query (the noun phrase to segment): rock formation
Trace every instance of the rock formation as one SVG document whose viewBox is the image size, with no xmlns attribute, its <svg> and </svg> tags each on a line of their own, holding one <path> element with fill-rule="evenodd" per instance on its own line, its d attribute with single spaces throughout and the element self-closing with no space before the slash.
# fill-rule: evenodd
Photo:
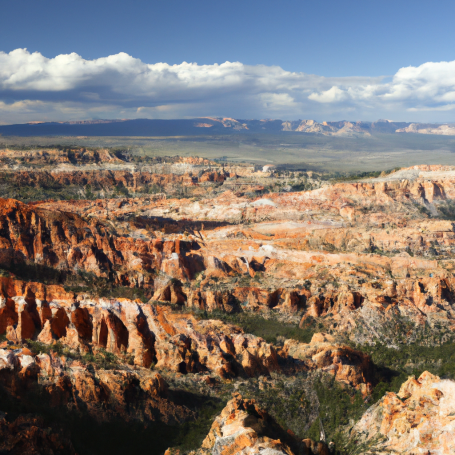
<svg viewBox="0 0 455 455">
<path fill-rule="evenodd" d="M 148 368 L 153 362 L 158 367 L 182 373 L 204 371 L 213 372 L 224 377 L 236 376 L 237 374 L 250 375 L 266 374 L 280 369 L 275 348 L 262 339 L 243 333 L 241 329 L 215 320 L 196 320 L 191 314 L 175 314 L 167 308 L 124 299 L 91 299 L 84 296 L 67 293 L 59 286 L 45 286 L 38 283 L 28 283 L 0 277 L 2 288 L 2 307 L 0 317 L 0 326 L 8 339 L 14 342 L 36 339 L 47 344 L 58 341 L 71 348 L 83 352 L 90 352 L 92 347 L 130 358 L 134 364 Z"/>
<path fill-rule="evenodd" d="M 311 192 L 271 194 L 266 198 L 252 198 L 228 192 L 216 197 L 197 201 L 142 198 L 99 201 L 49 202 L 26 205 L 9 199 L 0 202 L 1 252 L 2 263 L 21 260 L 76 273 L 81 269 L 118 285 L 143 288 L 155 299 L 199 310 L 234 312 L 294 313 L 302 319 L 330 317 L 323 329 L 352 334 L 356 341 L 381 337 L 389 340 L 391 334 L 384 331 L 398 312 L 413 321 L 416 328 L 408 339 L 415 339 L 422 324 L 441 325 L 448 331 L 452 327 L 454 295 L 451 258 L 455 237 L 453 222 L 424 217 L 416 207 L 437 212 L 452 200 L 454 171 L 451 167 L 415 166 L 376 179 L 332 185 Z M 373 207 L 372 212 L 365 213 L 364 207 Z M 443 268 L 437 261 L 444 260 Z"/>
<path fill-rule="evenodd" d="M 362 353 L 346 346 L 337 345 L 333 336 L 321 333 L 316 333 L 309 344 L 301 343 L 291 339 L 284 343 L 284 350 L 291 358 L 303 361 L 309 370 L 318 370 L 330 373 L 339 381 L 353 387 L 359 388 L 365 397 L 368 394 L 373 381 L 374 368 L 369 357 Z"/>
<path fill-rule="evenodd" d="M 227 378 L 239 376 L 252 377 L 282 371 L 280 363 L 300 361 L 303 370 L 319 369 L 333 372 L 338 380 L 366 390 L 371 386 L 370 376 L 372 368 L 367 357 L 356 351 L 336 344 L 334 338 L 327 335 L 315 335 L 309 345 L 288 341 L 280 352 L 261 338 L 245 333 L 238 327 L 215 320 L 198 320 L 191 314 L 173 313 L 169 308 L 157 305 L 144 304 L 126 299 L 90 299 L 85 296 L 66 293 L 62 287 L 23 282 L 9 278 L 0 278 L 2 306 L 0 313 L 0 329 L 11 342 L 21 343 L 29 339 L 52 345 L 57 342 L 83 354 L 102 349 L 112 353 L 140 367 L 148 368 L 154 363 L 156 370 L 164 370 L 187 374 L 201 372 Z"/>
<path fill-rule="evenodd" d="M 430 347 L 453 339 L 455 312 L 455 287 L 454 166 L 413 166 L 373 178 L 331 183 L 305 175 L 313 190 L 292 192 L 283 179 L 280 192 L 263 193 L 268 181 L 280 182 L 279 170 L 246 165 L 225 165 L 198 158 L 137 159 L 123 152 L 66 149 L 30 151 L 0 150 L 0 168 L 7 186 L 34 188 L 75 186 L 79 199 L 24 202 L 0 198 L 0 334 L 5 340 L 0 347 L 0 387 L 8 396 L 24 399 L 27 390 L 45 396 L 50 405 L 86 414 L 103 423 L 118 419 L 147 425 L 154 421 L 173 426 L 199 417 L 197 411 L 173 398 L 184 395 L 184 383 L 194 392 L 223 396 L 235 390 L 265 390 L 265 382 L 304 384 L 298 409 L 309 410 L 303 434 L 319 415 L 318 397 L 309 384 L 317 377 L 329 381 L 354 401 L 368 402 L 381 373 L 362 346 L 384 345 L 398 350 L 403 344 L 420 343 Z M 389 393 L 355 425 L 349 438 L 357 449 L 382 453 L 393 450 L 410 455 L 428 450 L 443 454 L 453 452 L 450 436 L 450 383 L 427 374 L 406 382 L 398 395 Z M 216 420 L 198 453 L 327 454 L 328 446 L 287 433 L 253 401 L 235 396 Z M 0 423 L 11 451 L 13 439 L 49 447 L 61 436 L 48 440 L 39 423 L 31 436 L 26 417 L 23 424 Z M 364 125 L 346 122 L 321 124 L 305 121 L 283 125 L 287 129 L 327 134 L 364 134 Z M 233 119 L 207 119 L 207 125 L 217 122 L 226 128 L 251 128 Z M 260 321 L 276 323 L 267 340 L 248 332 L 261 333 Z M 257 322 L 255 330 L 238 326 L 249 318 Z M 61 444 L 71 453 L 71 444 L 63 437 Z"/>
<path fill-rule="evenodd" d="M 0 132 L 7 137 L 20 133 L 26 136 L 41 135 L 59 136 L 64 135 L 77 136 L 85 135 L 98 137 L 107 135 L 113 131 L 122 131 L 124 136 L 160 136 L 165 132 L 166 136 L 173 136 L 177 137 L 209 134 L 218 135 L 224 135 L 228 132 L 243 131 L 246 135 L 249 132 L 257 134 L 275 134 L 281 132 L 293 132 L 332 136 L 363 136 L 378 133 L 394 134 L 399 133 L 415 133 L 445 135 L 453 135 L 454 123 L 444 124 L 397 122 L 381 119 L 375 122 L 363 121 L 324 121 L 320 123 L 310 119 L 302 120 L 258 119 L 240 119 L 217 117 L 204 117 L 182 120 L 138 119 L 89 120 L 52 123 L 42 122 L 33 122 L 21 125 L 2 125 Z"/>
<path fill-rule="evenodd" d="M 159 373 L 144 369 L 121 368 L 105 370 L 105 369 L 89 367 L 87 363 L 64 356 L 60 357 L 56 352 L 35 354 L 27 348 L 22 348 L 12 345 L 0 349 L 0 385 L 12 396 L 20 398 L 32 394 L 43 397 L 45 402 L 52 407 L 65 407 L 71 410 L 84 412 L 98 421 L 105 421 L 121 418 L 125 421 L 141 421 L 146 423 L 157 419 L 169 424 L 181 423 L 192 416 L 192 412 L 183 406 L 178 406 L 168 399 L 167 384 Z"/>
<path fill-rule="evenodd" d="M 59 432 L 51 428 L 45 426 L 43 418 L 29 415 L 21 415 L 12 422 L 7 422 L 4 414 L 0 416 L 0 451 L 6 454 L 17 455 L 32 455 L 36 454 L 49 455 L 59 454 L 70 455 L 76 455 L 76 451 L 73 446 L 70 440 Z"/>
<path fill-rule="evenodd" d="M 404 455 L 429 454 L 449 455 L 454 453 L 455 449 L 454 423 L 455 403 L 455 382 L 451 380 L 442 380 L 428 372 L 424 372 L 418 379 L 411 377 L 402 385 L 398 394 L 389 392 L 366 412 L 361 419 L 352 429 L 350 439 L 354 446 L 359 448 L 354 453 L 371 454 L 382 454 L 399 453 Z"/>
<path fill-rule="evenodd" d="M 312 440 L 299 441 L 296 436 L 280 427 L 266 411 L 257 406 L 254 400 L 245 400 L 237 393 L 215 420 L 208 435 L 203 441 L 201 449 L 197 450 L 193 455 L 218 455 L 227 454 L 238 455 L 260 453 L 278 455 L 310 455 L 315 454 L 324 455 L 329 453 L 327 446 L 323 443 L 315 444 Z"/>
<path fill-rule="evenodd" d="M 6 263 L 12 261 L 29 262 L 75 273 L 82 270 L 127 286 L 148 287 L 153 286 L 153 274 L 161 269 L 184 279 L 189 273 L 179 257 L 186 246 L 185 242 L 176 241 L 164 242 L 159 239 L 149 241 L 116 235 L 112 228 L 94 221 L 89 222 L 72 213 L 55 211 L 51 212 L 43 209 L 31 207 L 14 200 L 0 199 L 0 230 L 1 262 Z"/>
</svg>

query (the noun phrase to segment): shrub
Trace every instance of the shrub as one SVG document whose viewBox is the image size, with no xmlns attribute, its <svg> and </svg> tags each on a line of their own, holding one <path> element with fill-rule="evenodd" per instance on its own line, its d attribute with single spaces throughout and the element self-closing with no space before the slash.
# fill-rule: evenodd
<svg viewBox="0 0 455 455">
<path fill-rule="evenodd" d="M 277 343 L 278 339 L 294 339 L 305 343 L 309 343 L 313 335 L 317 330 L 313 319 L 309 319 L 304 329 L 299 328 L 297 324 L 284 323 L 275 318 L 267 319 L 261 316 L 254 314 L 245 312 L 241 313 L 229 314 L 222 312 L 205 312 L 196 313 L 201 319 L 218 319 L 240 326 L 246 332 L 263 338 L 270 343 Z"/>
<path fill-rule="evenodd" d="M 150 291 L 140 288 L 127 287 L 118 285 L 108 279 L 99 277 L 91 273 L 80 271 L 76 273 L 66 270 L 59 270 L 43 265 L 33 263 L 17 262 L 18 263 L 2 264 L 3 269 L 7 272 L 11 272 L 19 279 L 27 281 L 41 282 L 45 284 L 55 284 L 62 285 L 67 292 L 86 293 L 102 297 L 117 298 L 139 299 L 143 302 L 147 302 L 150 297 Z"/>
</svg>

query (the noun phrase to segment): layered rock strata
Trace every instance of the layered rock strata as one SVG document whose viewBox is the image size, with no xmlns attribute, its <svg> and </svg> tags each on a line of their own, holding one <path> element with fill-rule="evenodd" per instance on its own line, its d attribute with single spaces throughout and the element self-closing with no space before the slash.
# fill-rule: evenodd
<svg viewBox="0 0 455 455">
<path fill-rule="evenodd" d="M 174 314 L 169 308 L 151 305 L 125 299 L 90 299 L 83 295 L 78 296 L 66 292 L 59 286 L 45 286 L 38 283 L 28 283 L 0 277 L 2 288 L 2 308 L 0 312 L 0 327 L 10 341 L 21 342 L 28 339 L 36 339 L 46 344 L 58 342 L 85 353 L 93 349 L 103 349 L 131 360 L 134 364 L 148 368 L 153 363 L 158 368 L 184 373 L 195 372 L 212 372 L 223 377 L 231 377 L 239 374 L 253 376 L 280 370 L 275 348 L 260 338 L 244 333 L 237 327 L 213 320 L 196 320 L 191 314 Z"/>
<path fill-rule="evenodd" d="M 188 243 L 177 241 L 164 241 L 157 239 L 151 241 L 119 236 L 109 227 L 95 221 L 87 222 L 77 215 L 67 212 L 49 211 L 37 208 L 33 208 L 14 200 L 0 199 L 0 261 L 5 264 L 14 261 L 28 261 L 38 264 L 76 273 L 81 270 L 126 286 L 147 287 L 153 286 L 153 275 L 160 270 L 172 273 L 183 279 L 189 277 L 189 272 L 181 258 L 181 253 L 188 247 Z"/>
<path fill-rule="evenodd" d="M 309 370 L 319 370 L 333 375 L 336 380 L 349 386 L 359 389 L 365 397 L 371 392 L 374 373 L 375 370 L 370 358 L 365 354 L 348 347 L 336 343 L 334 337 L 323 333 L 318 333 L 312 336 L 311 342 L 307 344 L 298 342 L 291 339 L 285 341 L 283 349 L 288 356 L 294 359 L 302 361 Z"/>
<path fill-rule="evenodd" d="M 377 179 L 332 185 L 319 190 L 301 193 L 272 194 L 260 199 L 226 193 L 219 197 L 200 201 L 176 200 L 157 201 L 143 199 L 70 203 L 48 203 L 27 205 L 11 200 L 2 200 L 0 218 L 0 254 L 4 263 L 13 260 L 23 260 L 74 272 L 83 270 L 104 278 L 117 285 L 146 288 L 154 299 L 201 310 L 280 312 L 298 314 L 301 319 L 331 317 L 324 329 L 348 333 L 357 330 L 354 340 L 363 342 L 386 336 L 380 327 L 390 325 L 398 316 L 409 319 L 414 325 L 410 339 L 415 339 L 421 327 L 442 325 L 446 332 L 452 330 L 454 293 L 452 252 L 455 248 L 455 234 L 452 222 L 423 218 L 416 208 L 416 203 L 437 210 L 439 202 L 451 201 L 454 170 L 450 167 L 421 166 L 402 170 Z M 141 214 L 131 221 L 120 221 L 125 214 Z M 397 210 L 394 217 L 381 207 Z M 371 214 L 362 209 L 373 206 Z M 251 282 L 241 285 L 245 278 Z M 242 222 L 240 226 L 229 223 Z"/>
<path fill-rule="evenodd" d="M 333 337 L 326 335 L 315 335 L 310 344 L 287 341 L 280 350 L 260 337 L 245 333 L 238 327 L 215 320 L 198 320 L 190 314 L 172 312 L 170 308 L 123 299 L 91 299 L 86 296 L 68 293 L 58 286 L 47 286 L 37 283 L 28 283 L 4 277 L 0 279 L 2 306 L 0 313 L 0 329 L 10 341 L 20 343 L 29 339 L 35 339 L 46 344 L 60 343 L 82 354 L 106 350 L 137 366 L 148 368 L 152 365 L 158 370 L 165 370 L 180 373 L 195 373 L 214 374 L 223 378 L 232 378 L 237 376 L 254 377 L 291 369 L 327 371 L 335 375 L 335 379 L 366 392 L 371 387 L 373 367 L 368 357 L 354 350 L 336 343 Z"/>
</svg>

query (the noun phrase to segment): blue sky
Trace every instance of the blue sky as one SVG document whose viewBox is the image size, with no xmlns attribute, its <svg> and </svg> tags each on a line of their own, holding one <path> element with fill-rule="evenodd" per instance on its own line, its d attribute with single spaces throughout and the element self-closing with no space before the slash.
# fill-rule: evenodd
<svg viewBox="0 0 455 455">
<path fill-rule="evenodd" d="M 455 61 L 454 34 L 455 1 L 328 1 L 322 2 L 299 0 L 264 1 L 251 0 L 223 2 L 219 1 L 139 0 L 128 2 L 98 0 L 94 1 L 17 0 L 1 3 L 3 21 L 0 30 L 0 66 L 0 123 L 46 119 L 64 120 L 106 117 L 187 117 L 203 115 L 246 117 L 314 118 L 332 120 L 344 118 L 372 120 L 383 117 L 400 120 L 455 121 L 455 83 L 452 79 L 453 65 L 421 67 L 426 64 Z M 169 78 L 168 69 L 146 66 L 161 62 L 174 66 L 185 62 L 198 64 L 197 68 L 177 68 Z M 134 59 L 136 71 L 129 81 L 131 61 L 121 57 L 116 63 L 98 60 L 119 54 Z M 220 69 L 213 65 L 239 61 L 242 67 Z M 154 73 L 145 81 L 148 91 L 139 85 L 144 71 Z M 64 59 L 58 62 L 58 56 L 76 53 L 80 59 Z M 412 72 L 400 76 L 400 68 L 415 67 L 417 71 Z M 71 79 L 74 65 L 73 81 L 67 84 L 55 83 L 56 79 Z M 18 49 L 27 49 L 28 55 L 9 54 Z M 91 74 L 80 68 L 93 66 Z M 436 83 L 439 78 L 444 79 L 441 87 Z M 391 85 L 398 75 L 398 84 Z M 32 57 L 41 54 L 42 60 Z M 47 82 L 42 79 L 49 72 Z M 279 75 L 275 67 L 283 70 Z"/>
</svg>

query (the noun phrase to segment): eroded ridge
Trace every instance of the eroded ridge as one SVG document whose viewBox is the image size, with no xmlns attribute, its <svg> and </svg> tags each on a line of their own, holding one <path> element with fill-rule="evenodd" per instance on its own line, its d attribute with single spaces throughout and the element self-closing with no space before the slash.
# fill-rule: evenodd
<svg viewBox="0 0 455 455">
<path fill-rule="evenodd" d="M 0 391 L 22 400 L 30 390 L 45 397 L 51 405 L 107 423 L 116 419 L 148 425 L 155 423 L 186 427 L 191 422 L 204 420 L 204 441 L 191 446 L 200 454 L 327 454 L 336 450 L 358 453 L 453 453 L 450 401 L 452 382 L 423 371 L 413 353 L 425 348 L 426 368 L 442 369 L 440 358 L 449 359 L 455 319 L 455 282 L 453 277 L 455 244 L 454 166 L 418 166 L 375 174 L 375 178 L 334 181 L 314 172 L 280 171 L 269 166 L 222 164 L 199 158 L 140 159 L 106 150 L 67 150 L 34 153 L 11 151 L 0 152 L 0 165 L 18 185 L 42 190 L 46 184 L 74 186 L 76 197 L 70 200 L 33 200 L 27 204 L 8 197 L 0 200 L 0 335 L 5 338 L 0 347 Z M 234 392 L 240 390 L 217 417 L 206 417 L 201 400 L 218 398 L 223 407 Z M 398 394 L 389 392 L 359 418 L 368 406 L 403 377 L 404 372 L 419 372 L 405 383 Z M 401 349 L 412 354 L 413 358 L 400 359 Z"/>
<path fill-rule="evenodd" d="M 123 299 L 91 299 L 86 296 L 67 293 L 60 286 L 47 286 L 37 283 L 27 283 L 3 277 L 0 281 L 2 288 L 2 308 L 0 312 L 0 328 L 10 342 L 21 343 L 30 339 L 51 345 L 57 342 L 83 354 L 103 349 L 123 358 L 125 362 L 142 367 L 184 373 L 201 373 L 225 378 L 266 376 L 276 372 L 324 370 L 334 375 L 336 379 L 357 388 L 366 394 L 372 385 L 372 366 L 368 357 L 351 348 L 338 344 L 333 336 L 316 334 L 309 344 L 287 341 L 283 347 L 277 347 L 261 338 L 244 332 L 239 327 L 216 320 L 199 320 L 189 313 L 173 313 L 170 308 Z"/>
<path fill-rule="evenodd" d="M 370 408 L 353 428 L 351 434 L 351 439 L 356 445 L 362 447 L 354 453 L 379 454 L 400 453 L 406 455 L 421 453 L 432 453 L 446 455 L 454 453 L 455 449 L 454 424 L 453 415 L 455 411 L 455 381 L 441 378 L 425 371 L 419 378 L 411 377 L 402 385 L 398 393 L 389 392 L 377 403 Z"/>
<path fill-rule="evenodd" d="M 322 442 L 316 443 L 310 439 L 300 440 L 291 432 L 286 432 L 265 410 L 260 408 L 254 400 L 243 399 L 239 394 L 235 394 L 214 422 L 200 449 L 192 453 L 196 455 L 218 455 L 230 453 L 235 454 L 249 454 L 260 453 L 278 455 L 301 455 L 329 454 L 328 446 Z M 166 453 L 172 455 L 172 449 Z"/>
</svg>

